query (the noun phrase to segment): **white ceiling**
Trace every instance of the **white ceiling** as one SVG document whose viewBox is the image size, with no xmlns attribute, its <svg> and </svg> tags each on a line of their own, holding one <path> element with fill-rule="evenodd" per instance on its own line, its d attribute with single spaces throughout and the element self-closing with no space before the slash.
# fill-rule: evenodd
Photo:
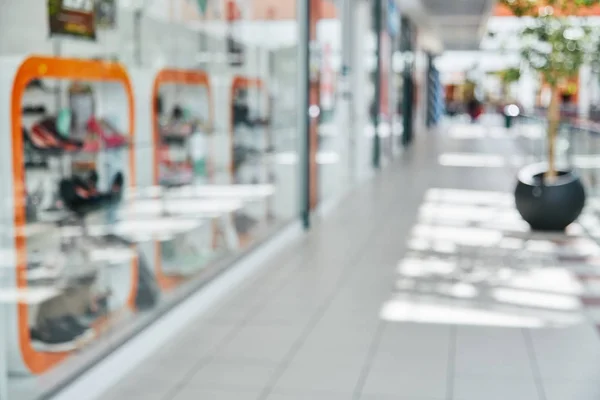
<svg viewBox="0 0 600 400">
<path fill-rule="evenodd" d="M 473 50 L 478 49 L 482 38 L 486 31 L 487 22 L 495 6 L 496 0 L 422 0 L 424 6 L 433 22 L 446 50 Z"/>
<path fill-rule="evenodd" d="M 411 17 L 419 27 L 427 36 L 436 37 L 445 50 L 474 50 L 479 49 L 481 40 L 486 31 L 487 23 L 497 0 L 398 0 L 400 10 Z"/>
</svg>

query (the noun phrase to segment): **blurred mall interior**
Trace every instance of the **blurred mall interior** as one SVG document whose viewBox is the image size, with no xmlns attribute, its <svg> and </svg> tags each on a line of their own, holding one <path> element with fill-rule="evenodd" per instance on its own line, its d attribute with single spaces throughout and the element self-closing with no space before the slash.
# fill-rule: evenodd
<svg viewBox="0 0 600 400">
<path fill-rule="evenodd" d="M 7 157 L 0 157 L 0 400 L 600 400 L 600 0 L 0 0 L 0 149 Z"/>
</svg>

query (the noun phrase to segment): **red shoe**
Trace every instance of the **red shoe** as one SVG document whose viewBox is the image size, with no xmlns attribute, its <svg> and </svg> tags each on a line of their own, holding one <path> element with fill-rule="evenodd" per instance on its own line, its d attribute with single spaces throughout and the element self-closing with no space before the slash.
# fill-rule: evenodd
<svg viewBox="0 0 600 400">
<path fill-rule="evenodd" d="M 76 140 L 63 137 L 57 132 L 56 125 L 54 118 L 46 118 L 33 125 L 30 132 L 24 130 L 27 134 L 27 138 L 32 143 L 35 148 L 42 150 L 78 151 L 82 147 L 82 143 Z"/>
<path fill-rule="evenodd" d="M 96 138 L 96 139 L 91 138 L 93 139 L 86 139 L 83 144 L 83 146 L 81 149 L 82 152 L 93 153 L 98 153 L 101 149 L 100 145 L 100 141 Z"/>
<path fill-rule="evenodd" d="M 88 131 L 98 135 L 104 143 L 105 147 L 110 149 L 122 147 L 126 146 L 128 143 L 126 138 L 120 133 L 111 125 L 107 122 L 103 120 L 98 120 L 93 117 L 87 122 L 87 127 Z"/>
</svg>

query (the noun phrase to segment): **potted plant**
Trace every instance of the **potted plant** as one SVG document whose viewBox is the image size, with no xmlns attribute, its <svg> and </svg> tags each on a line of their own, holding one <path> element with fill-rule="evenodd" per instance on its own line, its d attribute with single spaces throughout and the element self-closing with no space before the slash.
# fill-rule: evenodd
<svg viewBox="0 0 600 400">
<path fill-rule="evenodd" d="M 585 204 L 585 192 L 582 182 L 572 168 L 556 164 L 556 143 L 561 121 L 560 104 L 560 87 L 578 74 L 581 67 L 591 58 L 594 51 L 590 29 L 583 18 L 576 17 L 583 8 L 599 5 L 600 0 L 499 0 L 518 17 L 527 17 L 526 26 L 521 33 L 522 43 L 521 55 L 523 60 L 532 70 L 537 72 L 550 91 L 550 101 L 547 111 L 547 162 L 528 166 L 519 171 L 515 193 L 516 207 L 523 218 L 534 230 L 561 231 L 578 218 Z"/>
</svg>

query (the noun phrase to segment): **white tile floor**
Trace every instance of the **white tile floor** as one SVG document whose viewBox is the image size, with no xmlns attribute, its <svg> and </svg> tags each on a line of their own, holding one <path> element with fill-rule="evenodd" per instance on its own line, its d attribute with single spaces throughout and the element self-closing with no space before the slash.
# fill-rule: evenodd
<svg viewBox="0 0 600 400">
<path fill-rule="evenodd" d="M 598 311 L 582 305 L 580 298 L 598 294 L 596 286 L 582 281 L 583 274 L 600 277 L 600 265 L 586 258 L 561 262 L 554 253 L 565 250 L 565 237 L 530 236 L 510 206 L 513 171 L 502 168 L 472 168 L 439 166 L 438 157 L 441 152 L 498 154 L 499 148 L 511 152 L 511 142 L 502 135 L 487 138 L 483 135 L 421 138 L 410 161 L 395 165 L 349 197 L 327 220 L 317 226 L 300 245 L 270 262 L 268 268 L 206 317 L 190 322 L 188 329 L 158 354 L 150 355 L 146 363 L 101 398 L 108 400 L 531 400 L 600 400 L 600 342 L 591 315 Z M 594 241 L 576 249 L 577 254 L 600 251 Z M 582 233 L 576 230 L 572 235 L 575 241 Z"/>
</svg>

